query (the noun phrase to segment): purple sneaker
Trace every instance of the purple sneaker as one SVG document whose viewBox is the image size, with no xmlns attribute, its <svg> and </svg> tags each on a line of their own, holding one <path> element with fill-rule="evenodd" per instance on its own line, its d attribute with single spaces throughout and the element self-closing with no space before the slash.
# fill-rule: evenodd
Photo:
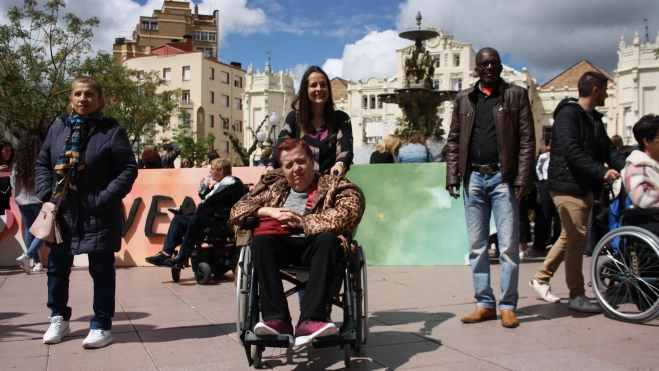
<svg viewBox="0 0 659 371">
<path fill-rule="evenodd" d="M 254 328 L 254 334 L 259 336 L 270 335 L 284 335 L 289 337 L 289 342 L 292 343 L 293 341 L 293 328 L 291 322 L 280 320 L 273 320 L 271 321 L 267 321 L 259 322 Z"/>
<path fill-rule="evenodd" d="M 313 339 L 316 338 L 336 335 L 338 331 L 335 325 L 330 322 L 322 322 L 310 320 L 306 320 L 298 325 L 295 335 L 295 346 L 306 346 L 310 345 Z"/>
</svg>

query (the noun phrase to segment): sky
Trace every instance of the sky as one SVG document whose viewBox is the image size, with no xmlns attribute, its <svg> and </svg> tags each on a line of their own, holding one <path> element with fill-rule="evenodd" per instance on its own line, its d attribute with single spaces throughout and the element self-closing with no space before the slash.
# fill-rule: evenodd
<svg viewBox="0 0 659 371">
<path fill-rule="evenodd" d="M 504 63 L 518 70 L 526 67 L 541 85 L 581 60 L 586 59 L 610 72 L 616 69 L 617 49 L 621 35 L 629 45 L 637 31 L 645 43 L 645 24 L 649 26 L 650 41 L 655 42 L 659 25 L 659 0 L 555 0 L 551 1 L 529 0 L 462 0 L 343 0 L 321 1 L 295 0 L 203 0 L 198 2 L 200 14 L 210 14 L 217 8 L 221 17 L 219 59 L 224 62 L 241 62 L 245 70 L 251 62 L 255 69 L 263 70 L 267 59 L 271 58 L 272 69 L 276 71 L 293 68 L 297 81 L 309 65 L 320 65 L 331 78 L 337 76 L 351 80 L 390 77 L 396 74 L 396 50 L 412 43 L 397 36 L 400 31 L 416 28 L 415 14 L 419 10 L 423 16 L 422 29 L 433 26 L 453 35 L 456 42 L 472 43 L 474 50 L 487 46 L 496 48 L 501 54 Z M 83 18 L 98 17 L 101 21 L 93 40 L 94 49 L 110 51 L 115 38 L 129 36 L 137 24 L 139 15 L 151 16 L 153 9 L 161 9 L 162 0 L 67 0 L 66 12 L 72 12 Z M 22 4 L 22 0 L 3 0 L 0 4 L 0 23 L 6 24 L 8 7 Z"/>
</svg>

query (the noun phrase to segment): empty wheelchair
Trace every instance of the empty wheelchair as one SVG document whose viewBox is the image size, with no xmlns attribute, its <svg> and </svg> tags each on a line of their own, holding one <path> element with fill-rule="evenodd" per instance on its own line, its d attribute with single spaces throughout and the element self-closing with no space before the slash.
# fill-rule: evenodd
<svg viewBox="0 0 659 371">
<path fill-rule="evenodd" d="M 366 344 L 368 332 L 368 309 L 366 260 L 363 248 L 353 241 L 355 253 L 352 259 L 345 264 L 342 291 L 339 299 L 328 296 L 328 300 L 334 306 L 343 308 L 343 323 L 340 328 L 337 335 L 313 339 L 312 346 L 316 348 L 341 347 L 344 351 L 344 360 L 346 367 L 350 367 L 351 350 L 359 351 L 362 345 Z M 258 283 L 254 274 L 254 266 L 251 256 L 250 245 L 242 247 L 236 273 L 236 301 L 237 317 L 236 321 L 237 331 L 245 349 L 249 365 L 256 368 L 262 366 L 262 354 L 266 347 L 285 348 L 291 347 L 290 339 L 287 335 L 269 336 L 258 336 L 254 334 L 254 326 L 259 322 L 260 312 Z M 301 282 L 292 275 L 304 272 L 308 273 L 309 269 L 302 267 L 289 267 L 279 271 L 280 278 L 293 284 L 293 288 L 284 292 L 287 297 L 306 287 L 306 282 Z"/>
<path fill-rule="evenodd" d="M 186 258 L 183 263 L 175 265 L 171 268 L 172 280 L 179 283 L 181 270 L 191 266 L 198 284 L 205 285 L 209 283 L 213 275 L 220 276 L 229 271 L 233 271 L 238 261 L 240 251 L 236 246 L 233 232 L 226 224 L 228 219 L 229 209 L 225 212 L 213 214 L 216 224 L 212 227 L 206 228 L 203 235 L 194 243 L 193 248 L 185 250 Z"/>
<path fill-rule="evenodd" d="M 629 209 L 621 212 L 620 227 L 613 229 L 600 240 L 593 253 L 590 270 L 592 286 L 599 304 L 606 313 L 615 319 L 635 323 L 642 323 L 650 321 L 659 316 L 659 209 Z"/>
</svg>

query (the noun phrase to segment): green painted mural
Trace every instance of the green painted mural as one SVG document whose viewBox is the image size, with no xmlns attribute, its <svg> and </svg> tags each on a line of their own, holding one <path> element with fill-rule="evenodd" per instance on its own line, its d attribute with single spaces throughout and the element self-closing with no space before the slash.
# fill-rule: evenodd
<svg viewBox="0 0 659 371">
<path fill-rule="evenodd" d="M 463 199 L 452 199 L 445 187 L 446 163 L 425 163 L 421 164 L 399 164 L 353 165 L 346 177 L 361 188 L 366 198 L 366 210 L 354 238 L 365 248 L 368 265 L 468 265 L 468 248 Z"/>
</svg>

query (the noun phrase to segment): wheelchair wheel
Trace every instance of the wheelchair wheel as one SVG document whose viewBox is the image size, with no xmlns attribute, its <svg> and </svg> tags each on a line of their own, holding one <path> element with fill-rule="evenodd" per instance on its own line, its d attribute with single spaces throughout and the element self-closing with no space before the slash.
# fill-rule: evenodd
<svg viewBox="0 0 659 371">
<path fill-rule="evenodd" d="M 369 330 L 368 325 L 368 306 L 367 283 L 367 270 L 365 253 L 362 246 L 359 246 L 357 251 L 358 257 L 358 261 L 356 279 L 356 284 L 357 290 L 361 290 L 361 293 L 358 292 L 356 303 L 357 323 L 357 337 L 358 341 L 355 344 L 355 350 L 359 351 L 362 344 L 366 344 Z"/>
<path fill-rule="evenodd" d="M 345 344 L 344 346 L 343 344 L 344 356 L 344 364 L 346 368 L 350 368 L 351 360 L 351 349 L 350 344 Z M 358 340 L 357 343 L 359 342 Z"/>
<path fill-rule="evenodd" d="M 197 283 L 201 285 L 205 285 L 209 283 L 211 279 L 212 275 L 212 271 L 210 266 L 206 263 L 204 262 L 200 262 L 197 267 L 197 269 L 195 272 L 195 276 Z"/>
<path fill-rule="evenodd" d="M 591 265 L 591 280 L 596 297 L 603 310 L 612 317 L 619 320 L 635 323 L 643 323 L 656 318 L 659 314 L 659 238 L 645 229 L 633 226 L 624 226 L 610 232 L 603 237 L 594 250 Z"/>
<path fill-rule="evenodd" d="M 248 295 L 247 290 L 249 281 L 246 270 L 247 264 L 250 259 L 250 250 L 249 246 L 245 246 L 241 250 L 237 269 L 236 280 L 236 307 L 237 313 L 236 322 L 237 334 L 239 337 L 244 329 L 245 331 L 244 325 L 247 321 Z"/>
<path fill-rule="evenodd" d="M 180 280 L 181 273 L 181 269 L 177 268 L 171 268 L 171 274 L 173 282 L 178 283 Z"/>
<path fill-rule="evenodd" d="M 253 362 L 252 366 L 255 368 L 260 368 L 262 365 L 262 353 L 264 349 L 256 345 L 252 345 L 251 348 L 251 356 L 253 360 Z"/>
</svg>

